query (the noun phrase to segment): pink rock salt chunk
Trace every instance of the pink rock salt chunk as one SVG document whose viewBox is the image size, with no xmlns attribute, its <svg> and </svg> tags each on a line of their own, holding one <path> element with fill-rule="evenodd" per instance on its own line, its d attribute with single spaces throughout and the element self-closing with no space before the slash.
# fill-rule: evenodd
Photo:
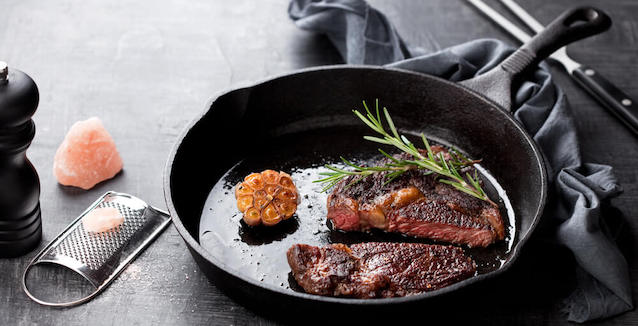
<svg viewBox="0 0 638 326">
<path fill-rule="evenodd" d="M 83 189 L 90 189 L 98 183 L 113 177 L 122 169 L 123 163 L 111 136 L 104 127 L 100 119 L 94 117 L 84 121 L 78 121 L 72 126 L 55 154 L 53 169 L 55 176 L 60 184 L 79 187 Z"/>
<path fill-rule="evenodd" d="M 120 213 L 118 209 L 110 207 L 106 207 L 102 208 L 98 208 L 94 209 L 82 218 L 82 223 L 86 232 L 97 233 L 105 232 L 118 227 L 124 222 L 124 217 Z"/>
</svg>

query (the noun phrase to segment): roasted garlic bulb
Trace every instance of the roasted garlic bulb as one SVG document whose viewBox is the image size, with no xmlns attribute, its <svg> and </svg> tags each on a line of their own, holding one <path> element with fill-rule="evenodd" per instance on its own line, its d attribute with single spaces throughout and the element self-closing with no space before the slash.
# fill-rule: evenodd
<svg viewBox="0 0 638 326">
<path fill-rule="evenodd" d="M 296 211 L 299 200 L 298 192 L 291 178 L 287 173 L 270 170 L 266 170 L 260 173 L 253 173 L 245 177 L 243 182 L 241 182 L 236 186 L 235 193 L 238 209 L 244 214 L 243 219 L 247 225 L 255 226 L 263 223 L 264 225 L 271 226 L 291 217 Z"/>
</svg>

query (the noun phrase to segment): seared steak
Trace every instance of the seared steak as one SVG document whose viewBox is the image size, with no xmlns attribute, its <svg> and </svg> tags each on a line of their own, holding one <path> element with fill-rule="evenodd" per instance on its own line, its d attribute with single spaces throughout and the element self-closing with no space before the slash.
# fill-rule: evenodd
<svg viewBox="0 0 638 326">
<path fill-rule="evenodd" d="M 422 170 L 415 169 L 405 173 L 388 184 L 384 173 L 378 173 L 366 177 L 356 183 L 349 185 L 359 176 L 350 176 L 340 181 L 334 188 L 327 201 L 328 218 L 336 229 L 347 231 L 359 230 L 363 231 L 373 228 L 441 241 L 467 245 L 471 247 L 485 247 L 496 241 L 504 239 L 505 233 L 503 220 L 497 207 L 458 190 L 449 185 L 440 183 L 436 174 L 429 174 Z M 433 146 L 433 151 L 447 153 L 443 147 Z M 465 172 L 470 171 L 474 168 L 466 168 Z"/>
<path fill-rule="evenodd" d="M 379 298 L 404 296 L 438 289 L 475 275 L 476 265 L 459 247 L 416 243 L 360 243 L 349 247 L 342 244 L 334 244 L 322 248 L 303 244 L 294 245 L 287 251 L 287 258 L 295 280 L 308 293 L 326 296 L 335 296 L 361 298 Z"/>
</svg>

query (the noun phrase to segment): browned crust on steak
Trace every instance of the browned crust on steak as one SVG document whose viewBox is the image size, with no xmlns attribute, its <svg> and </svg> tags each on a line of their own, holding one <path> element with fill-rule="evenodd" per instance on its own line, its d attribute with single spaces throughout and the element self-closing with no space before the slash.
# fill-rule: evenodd
<svg viewBox="0 0 638 326">
<path fill-rule="evenodd" d="M 476 270 L 475 264 L 459 247 L 413 243 L 363 243 L 350 246 L 336 244 L 324 247 L 318 247 L 302 244 L 293 245 L 286 254 L 295 280 L 308 293 L 327 296 L 366 298 L 398 297 L 436 290 L 472 276 Z"/>
</svg>

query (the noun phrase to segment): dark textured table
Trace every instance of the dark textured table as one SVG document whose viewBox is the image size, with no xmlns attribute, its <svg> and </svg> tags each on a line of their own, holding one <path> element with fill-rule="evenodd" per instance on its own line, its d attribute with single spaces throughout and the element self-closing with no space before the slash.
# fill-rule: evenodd
<svg viewBox="0 0 638 326">
<path fill-rule="evenodd" d="M 338 55 L 325 38 L 298 30 L 286 16 L 287 1 L 206 1 L 132 0 L 112 1 L 69 1 L 3 0 L 0 11 L 0 59 L 30 74 L 39 85 L 41 100 L 35 119 L 38 131 L 28 155 L 39 172 L 42 185 L 43 246 L 101 194 L 110 189 L 134 194 L 163 209 L 162 174 L 166 157 L 181 128 L 204 107 L 206 100 L 217 92 L 269 76 L 308 66 L 340 63 Z M 65 310 L 42 307 L 26 298 L 19 284 L 20 275 L 35 251 L 21 258 L 0 260 L 0 325 L 27 324 L 95 325 L 180 324 L 270 324 L 278 321 L 258 315 L 225 296 L 199 272 L 177 231 L 171 226 L 104 293 L 85 305 Z M 462 313 L 441 311 L 457 321 L 475 321 L 497 325 L 528 324 L 566 324 L 559 305 L 574 279 L 570 257 L 539 240 L 532 241 L 513 271 L 498 281 L 497 293 L 471 307 L 460 307 Z M 637 246 L 638 216 L 638 140 L 580 89 L 560 70 L 555 68 L 555 80 L 566 92 L 573 107 L 583 142 L 582 151 L 586 161 L 612 164 L 626 192 L 612 201 L 607 216 L 623 226 L 618 236 L 629 262 L 636 297 L 638 286 L 638 254 L 632 249 Z M 482 37 L 494 37 L 515 42 L 462 1 L 438 0 L 375 1 L 371 3 L 388 15 L 408 42 L 433 50 Z M 115 139 L 125 164 L 123 173 L 87 192 L 59 186 L 51 173 L 54 152 L 72 123 L 98 115 Z M 590 1 L 608 12 L 615 22 L 610 31 L 568 47 L 573 58 L 596 68 L 634 98 L 638 100 L 638 2 L 634 0 Z M 520 4 L 545 23 L 579 1 L 559 0 L 521 0 Z M 638 324 L 638 314 L 631 312 L 603 323 L 622 325 Z M 55 284 L 58 291 L 73 292 L 74 283 L 64 286 L 54 275 L 42 274 Z"/>
</svg>

